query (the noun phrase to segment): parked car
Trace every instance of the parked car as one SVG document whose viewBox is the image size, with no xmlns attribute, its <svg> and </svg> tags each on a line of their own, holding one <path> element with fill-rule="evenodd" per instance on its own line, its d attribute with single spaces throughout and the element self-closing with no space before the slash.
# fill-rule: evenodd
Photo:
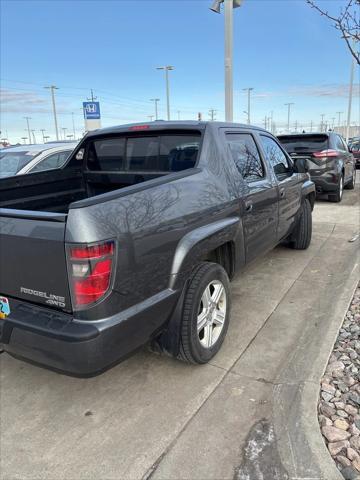
<svg viewBox="0 0 360 480">
<path fill-rule="evenodd" d="M 301 158 L 308 162 L 309 173 L 316 186 L 316 192 L 319 194 L 327 194 L 329 201 L 340 202 L 342 198 L 344 188 L 353 189 L 355 185 L 356 170 L 354 158 L 345 141 L 340 135 L 334 132 L 328 132 L 324 133 L 308 133 L 279 135 L 278 138 L 293 159 Z"/>
<path fill-rule="evenodd" d="M 356 165 L 356 167 L 360 167 L 360 139 L 356 139 L 358 140 L 354 140 L 350 143 L 349 148 L 351 151 L 354 157 Z"/>
<path fill-rule="evenodd" d="M 88 133 L 72 154 L 65 168 L 0 180 L 0 243 L 0 287 L 3 318 L 0 322 L 1 342 L 9 354 L 73 375 L 93 375 L 111 366 L 148 341 L 183 361 L 201 364 L 209 361 L 220 349 L 229 326 L 231 301 L 229 281 L 237 270 L 283 241 L 295 249 L 305 249 L 310 245 L 315 188 L 304 168 L 302 159 L 294 162 L 271 134 L 259 128 L 228 123 L 206 122 L 154 122 L 103 129 Z"/>
<path fill-rule="evenodd" d="M 76 142 L 63 144 L 58 143 L 33 145 L 24 145 L 2 149 L 0 155 L 0 178 L 23 174 L 43 171 L 62 167 L 77 144 Z"/>
</svg>

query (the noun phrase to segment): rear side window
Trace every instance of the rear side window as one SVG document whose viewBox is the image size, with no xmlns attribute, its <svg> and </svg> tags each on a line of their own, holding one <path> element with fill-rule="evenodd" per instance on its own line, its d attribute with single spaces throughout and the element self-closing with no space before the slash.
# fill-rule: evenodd
<svg viewBox="0 0 360 480">
<path fill-rule="evenodd" d="M 264 170 L 257 147 L 251 134 L 233 133 L 228 133 L 226 137 L 234 162 L 242 177 L 248 182 L 255 181 L 264 178 Z"/>
<path fill-rule="evenodd" d="M 88 169 L 97 171 L 148 172 L 165 172 L 179 171 L 195 167 L 199 151 L 201 138 L 200 133 L 194 132 L 190 134 L 169 134 L 120 137 L 116 138 L 95 140 L 90 146 L 87 165 Z"/>
<path fill-rule="evenodd" d="M 272 167 L 278 179 L 281 180 L 284 176 L 292 173 L 291 167 L 286 156 L 274 139 L 270 137 L 264 135 L 260 135 L 262 143 L 266 158 Z"/>
<path fill-rule="evenodd" d="M 35 172 L 44 171 L 52 169 L 61 168 L 65 163 L 71 152 L 71 150 L 67 151 L 53 154 L 47 157 L 43 160 L 41 161 L 30 170 L 31 173 Z"/>
<path fill-rule="evenodd" d="M 315 152 L 324 150 L 328 149 L 328 136 L 319 134 L 317 135 L 283 135 L 278 137 L 279 140 L 287 151 L 287 152 L 291 153 L 304 152 Z"/>
</svg>

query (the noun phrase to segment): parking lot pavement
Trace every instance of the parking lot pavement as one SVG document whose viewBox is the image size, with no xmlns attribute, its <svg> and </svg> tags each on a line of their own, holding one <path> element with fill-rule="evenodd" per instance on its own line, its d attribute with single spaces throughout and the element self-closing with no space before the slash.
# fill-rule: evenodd
<svg viewBox="0 0 360 480">
<path fill-rule="evenodd" d="M 329 334 L 330 319 L 341 311 L 336 308 L 339 300 L 345 304 L 351 295 L 349 279 L 354 279 L 355 265 L 358 261 L 359 241 L 349 242 L 357 232 L 359 224 L 359 184 L 355 191 L 345 191 L 343 203 L 337 204 L 320 201 L 315 206 L 313 240 L 308 251 L 294 251 L 280 246 L 247 268 L 232 282 L 233 300 L 232 322 L 222 349 L 208 366 L 189 366 L 167 357 L 154 355 L 144 349 L 113 369 L 94 379 L 73 379 L 26 364 L 5 355 L 0 355 L 1 377 L 1 467 L 1 479 L 87 479 L 205 479 L 261 478 L 256 476 L 261 469 L 272 472 L 273 478 L 289 479 L 284 453 L 276 442 L 277 421 L 287 433 L 282 415 L 289 406 L 288 389 L 294 389 L 293 399 L 301 383 L 316 381 L 313 364 L 322 342 Z M 250 456 L 253 445 L 259 446 L 262 456 L 261 465 L 257 464 L 257 455 Z M 299 479 L 310 473 L 305 469 L 298 474 Z M 321 478 L 316 471 L 309 471 L 314 478 Z"/>
</svg>

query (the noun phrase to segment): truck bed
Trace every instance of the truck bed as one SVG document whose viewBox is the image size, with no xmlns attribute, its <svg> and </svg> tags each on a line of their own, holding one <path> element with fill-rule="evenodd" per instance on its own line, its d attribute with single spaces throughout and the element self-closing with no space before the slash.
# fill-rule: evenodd
<svg viewBox="0 0 360 480">
<path fill-rule="evenodd" d="M 80 169 L 64 169 L 6 178 L 0 180 L 0 208 L 20 210 L 42 211 L 63 213 L 67 213 L 71 203 L 77 201 L 124 188 L 167 175 L 173 172 L 130 172 L 87 172 L 83 174 Z"/>
</svg>

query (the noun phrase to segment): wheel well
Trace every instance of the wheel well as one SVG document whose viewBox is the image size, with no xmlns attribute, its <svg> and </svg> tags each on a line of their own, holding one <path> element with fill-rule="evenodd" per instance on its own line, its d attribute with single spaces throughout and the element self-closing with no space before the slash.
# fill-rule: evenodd
<svg viewBox="0 0 360 480">
<path fill-rule="evenodd" d="M 209 261 L 220 264 L 224 268 L 228 275 L 230 279 L 233 277 L 235 268 L 235 250 L 233 242 L 228 242 L 223 244 L 215 249 L 207 253 L 207 254 L 203 260 L 205 261 Z"/>
</svg>

